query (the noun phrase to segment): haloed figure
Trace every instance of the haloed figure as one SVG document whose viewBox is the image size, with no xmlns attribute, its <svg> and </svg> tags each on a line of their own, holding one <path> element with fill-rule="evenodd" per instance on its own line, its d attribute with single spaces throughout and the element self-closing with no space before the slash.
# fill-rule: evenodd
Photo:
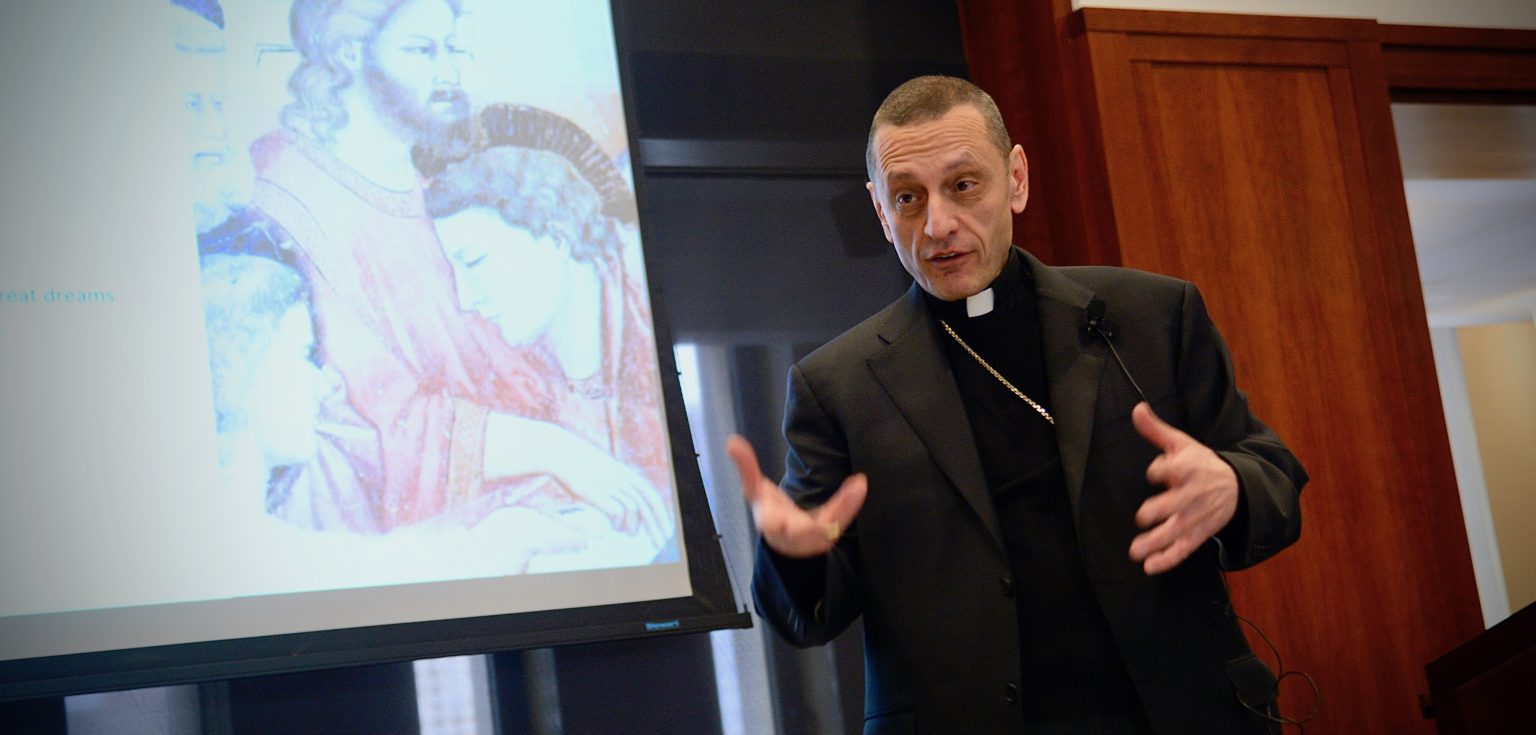
<svg viewBox="0 0 1536 735">
<path fill-rule="evenodd" d="M 202 261 L 202 281 L 222 473 L 226 487 L 236 492 L 240 503 L 250 501 L 253 512 L 268 513 L 273 479 L 280 469 L 308 461 L 317 451 L 317 414 L 323 399 L 340 389 L 339 378 L 313 362 L 314 338 L 307 288 L 298 272 L 271 259 L 246 255 L 209 255 Z"/>
<path fill-rule="evenodd" d="M 597 192 L 562 155 L 549 151 L 505 146 L 488 148 L 447 166 L 433 181 L 426 194 L 427 207 L 453 270 L 460 308 L 490 322 L 509 345 L 547 352 L 556 373 L 540 379 L 566 388 L 555 392 L 554 423 L 609 453 L 621 466 L 635 468 L 646 478 L 646 492 L 670 525 L 670 473 L 656 376 L 654 347 L 642 284 L 625 265 L 624 245 Z M 578 497 L 592 490 L 570 486 Z M 567 485 L 577 479 L 556 474 Z"/>
<path fill-rule="evenodd" d="M 527 378 L 529 356 L 513 349 L 486 323 L 469 324 L 456 304 L 452 272 L 422 203 L 422 176 L 412 160 L 412 146 L 447 147 L 469 123 L 469 105 L 459 81 L 457 34 L 459 3 L 446 0 L 295 0 L 289 20 L 300 63 L 287 82 L 293 101 L 283 110 L 281 127 L 252 144 L 256 206 L 292 237 L 295 263 L 313 285 L 312 301 L 326 363 L 345 376 L 351 408 L 378 436 L 377 446 L 343 453 L 353 467 L 367 467 L 372 453 L 382 458 L 378 477 L 355 481 L 366 489 L 381 532 L 447 516 L 470 523 L 497 499 L 486 497 L 485 485 L 507 474 L 532 475 L 537 467 L 505 466 L 483 456 L 488 425 L 548 420 L 549 388 Z M 334 468 L 322 476 L 345 483 L 346 468 Z"/>
<path fill-rule="evenodd" d="M 454 269 L 460 306 L 494 323 L 509 344 L 528 344 L 547 337 L 558 340 L 561 367 L 568 376 L 588 376 L 597 368 L 599 283 L 590 263 L 573 259 L 570 246 L 554 236 L 511 225 L 495 209 L 477 208 L 463 211 L 439 221 L 438 230 Z"/>
<path fill-rule="evenodd" d="M 619 247 L 594 191 L 559 154 L 521 148 L 492 148 L 446 169 L 428 191 L 428 206 L 444 249 L 452 263 L 460 308 L 478 313 L 497 328 L 509 345 L 528 345 L 543 340 L 554 354 L 566 379 L 593 377 L 602 363 L 603 284 L 597 269 L 617 267 L 603 259 L 603 247 Z"/>
</svg>

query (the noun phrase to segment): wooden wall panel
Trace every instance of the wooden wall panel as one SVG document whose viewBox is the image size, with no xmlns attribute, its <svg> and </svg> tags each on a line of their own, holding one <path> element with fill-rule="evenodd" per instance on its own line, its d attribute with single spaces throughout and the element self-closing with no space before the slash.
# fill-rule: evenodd
<svg viewBox="0 0 1536 735">
<path fill-rule="evenodd" d="M 1230 344 L 1238 374 L 1256 409 L 1294 448 L 1314 477 L 1303 497 L 1304 535 L 1297 547 L 1231 581 L 1239 612 L 1251 618 L 1280 646 L 1287 668 L 1309 672 L 1322 690 L 1323 710 L 1308 732 L 1353 733 L 1431 732 L 1419 709 L 1424 664 L 1480 630 L 1480 615 L 1445 432 L 1395 151 L 1373 22 L 1324 20 L 1310 30 L 1302 20 L 1085 10 L 1077 43 L 1093 92 L 1090 125 L 1103 145 L 1104 187 L 1123 265 L 1184 277 L 1198 283 Z M 1292 682 L 1282 697 L 1287 714 L 1302 714 L 1312 705 L 1311 691 Z"/>
<path fill-rule="evenodd" d="M 1110 222 L 1080 215 L 1088 208 L 1090 170 L 1098 165 L 1084 156 L 1097 148 L 1087 144 L 1075 104 L 1079 90 L 1064 26 L 1072 12 L 1071 0 L 961 0 L 957 3 L 971 80 L 993 95 L 1016 142 L 1023 144 L 1030 163 L 1031 194 L 1028 208 L 1014 219 L 1014 241 L 1049 264 L 1118 262 L 1117 253 L 1095 250 L 1100 246 L 1112 246 L 1116 238 L 1103 230 Z"/>
<path fill-rule="evenodd" d="M 1229 580 L 1239 612 L 1257 622 L 1280 648 L 1286 668 L 1310 673 L 1322 690 L 1322 707 L 1307 733 L 1429 733 L 1435 726 L 1420 710 L 1424 664 L 1482 630 L 1481 619 L 1441 410 L 1389 109 L 1388 78 L 1426 80 L 1425 47 L 1463 55 L 1466 45 L 1494 41 L 1503 48 L 1470 68 L 1479 79 L 1490 63 L 1505 69 L 1499 79 L 1524 78 L 1530 43 L 1519 33 L 1443 33 L 1391 27 L 1393 56 L 1383 56 L 1383 27 L 1372 21 L 1090 9 L 1068 13 L 1065 0 L 1019 4 L 990 0 L 959 0 L 972 78 L 997 95 L 1026 90 L 1045 100 L 999 99 L 1010 128 L 1030 130 L 1029 147 L 1070 145 L 1065 171 L 1031 174 L 1075 191 L 1073 211 L 1046 211 L 1052 234 L 1081 232 L 1081 239 L 1056 238 L 1049 253 L 1055 263 L 1118 263 L 1188 278 L 1198 283 L 1232 350 L 1241 385 L 1259 413 L 1295 448 L 1314 478 L 1303 496 L 1303 537 L 1296 547 Z M 1286 714 L 1303 715 L 1313 704 L 1309 688 L 1293 678 L 1283 688 Z M 1019 50 L 1021 40 L 1061 53 L 1060 70 L 1032 63 L 1042 52 Z M 1061 207 L 1060 197 L 1030 206 Z M 1446 86 L 1444 72 L 1424 84 Z"/>
</svg>

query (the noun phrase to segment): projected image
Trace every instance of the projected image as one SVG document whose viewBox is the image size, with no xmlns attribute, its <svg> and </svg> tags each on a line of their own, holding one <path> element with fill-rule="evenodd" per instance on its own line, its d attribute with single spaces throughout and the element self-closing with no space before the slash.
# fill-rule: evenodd
<svg viewBox="0 0 1536 735">
<path fill-rule="evenodd" d="M 675 493 L 628 160 L 617 73 L 610 48 L 588 67 L 532 75 L 526 63 L 538 50 L 524 46 L 513 61 L 500 49 L 511 38 L 530 44 L 560 44 L 560 18 L 527 15 L 577 11 L 443 0 L 169 0 L 178 12 L 174 38 L 182 84 L 224 492 L 252 527 L 283 526 L 253 543 L 294 543 L 291 530 L 356 539 L 422 536 L 506 555 L 497 571 L 551 571 L 677 561 Z M 508 538 L 483 545 L 490 528 Z"/>
<path fill-rule="evenodd" d="M 0 27 L 7 48 L 39 65 L 0 65 L 6 107 L 0 153 L 10 175 L 0 219 L 0 349 L 8 358 L 0 409 L 12 429 L 1 443 L 0 568 L 0 699 L 180 680 L 217 658 L 216 678 L 443 652 L 681 631 L 705 617 L 741 624 L 694 472 L 676 478 L 667 397 L 677 391 L 654 334 L 611 0 L 154 0 L 148 3 L 53 0 L 15 4 Z"/>
<path fill-rule="evenodd" d="M 525 572 L 542 555 L 582 551 L 589 539 L 558 517 L 524 507 L 498 507 L 459 536 L 460 545 L 482 552 L 483 557 L 465 564 L 443 525 L 423 524 L 346 542 L 298 531 L 275 516 L 272 498 L 292 498 L 296 492 L 330 493 L 332 500 L 320 504 L 307 495 L 307 503 L 326 506 L 338 515 L 328 521 L 357 527 L 370 510 L 362 504 L 366 486 L 377 478 L 377 462 L 356 465 L 357 475 L 325 478 L 318 488 L 299 489 L 297 481 L 315 481 L 301 472 L 324 448 L 341 446 L 346 427 L 327 426 L 322 416 L 346 411 L 345 395 L 338 374 L 316 363 L 313 319 L 306 282 L 297 271 L 272 259 L 255 255 L 209 254 L 200 263 L 212 367 L 221 482 L 231 504 L 245 509 L 237 523 L 225 525 L 232 537 L 257 548 L 280 546 L 260 555 L 270 561 L 280 561 L 285 575 L 300 587 L 322 587 L 342 581 L 360 584 L 408 579 L 429 580 L 450 574 L 494 575 Z M 379 562 L 372 571 L 349 569 L 343 579 L 326 570 L 325 557 L 360 552 Z M 374 444 L 370 441 L 348 452 L 355 459 L 362 459 Z M 372 433 L 354 432 L 355 437 L 373 438 Z"/>
</svg>

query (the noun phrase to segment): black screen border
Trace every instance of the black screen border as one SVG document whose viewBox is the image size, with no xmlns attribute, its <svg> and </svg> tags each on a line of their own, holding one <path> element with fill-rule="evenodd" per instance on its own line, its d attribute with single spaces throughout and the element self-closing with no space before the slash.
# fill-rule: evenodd
<svg viewBox="0 0 1536 735">
<path fill-rule="evenodd" d="M 0 701 L 6 701 L 201 682 L 413 660 L 752 627 L 752 617 L 739 600 L 719 540 L 698 463 L 681 390 L 662 290 L 657 283 L 657 243 L 648 236 L 645 175 L 639 160 L 640 148 L 629 47 L 621 0 L 610 0 L 609 4 L 643 250 L 657 354 L 681 520 L 679 532 L 685 546 L 692 596 L 638 602 L 219 640 L 0 661 Z"/>
</svg>

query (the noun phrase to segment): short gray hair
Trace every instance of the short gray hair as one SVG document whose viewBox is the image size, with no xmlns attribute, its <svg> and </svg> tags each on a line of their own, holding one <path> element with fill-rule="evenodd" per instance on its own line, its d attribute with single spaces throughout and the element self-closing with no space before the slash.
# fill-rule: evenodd
<svg viewBox="0 0 1536 735">
<path fill-rule="evenodd" d="M 866 148 L 866 164 L 869 181 L 875 181 L 876 164 L 874 146 L 876 132 L 883 126 L 902 126 L 935 120 L 961 105 L 970 105 L 982 116 L 989 140 L 1005 159 L 1013 145 L 995 101 L 981 88 L 966 80 L 950 76 L 928 75 L 914 78 L 900 85 L 887 96 L 876 112 L 870 126 Z"/>
</svg>

